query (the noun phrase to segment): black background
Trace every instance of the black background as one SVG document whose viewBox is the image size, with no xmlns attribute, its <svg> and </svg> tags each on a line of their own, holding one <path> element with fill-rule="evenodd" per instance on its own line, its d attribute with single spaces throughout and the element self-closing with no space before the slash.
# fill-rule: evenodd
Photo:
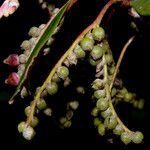
<svg viewBox="0 0 150 150">
<path fill-rule="evenodd" d="M 150 95 L 150 90 L 149 55 L 150 45 L 148 42 L 150 39 L 150 22 L 148 17 L 143 17 L 140 19 L 134 19 L 128 15 L 128 9 L 115 5 L 106 15 L 103 22 L 103 27 L 105 28 L 112 51 L 113 51 L 115 60 L 117 60 L 121 49 L 125 43 L 132 35 L 137 35 L 134 41 L 128 49 L 120 69 L 121 75 L 127 88 L 145 99 L 146 103 L 145 107 L 143 111 L 133 110 L 131 105 L 120 105 L 117 107 L 117 111 L 123 120 L 130 128 L 134 130 L 138 129 L 143 131 L 145 135 L 144 143 L 140 147 L 144 148 L 149 137 L 150 130 L 148 121 L 149 119 L 148 114 L 150 102 L 149 103 Z M 23 110 L 32 98 L 30 96 L 25 102 L 17 98 L 18 102 L 11 106 L 8 104 L 6 99 L 0 101 L 0 119 L 1 139 L 0 143 L 10 146 L 12 145 L 17 147 L 46 145 L 50 148 L 54 146 L 56 147 L 60 146 L 63 148 L 77 148 L 89 146 L 98 147 L 105 145 L 109 146 L 111 144 L 106 140 L 112 136 L 108 136 L 107 138 L 98 136 L 96 131 L 92 126 L 92 120 L 89 113 L 90 113 L 91 108 L 89 96 L 91 91 L 87 91 L 89 94 L 81 98 L 81 110 L 78 111 L 74 121 L 74 126 L 70 129 L 62 130 L 56 127 L 57 122 L 44 116 L 40 115 L 40 125 L 36 128 L 37 133 L 36 137 L 30 142 L 24 140 L 18 133 L 16 128 L 19 121 L 23 120 L 24 118 Z M 94 0 L 90 1 L 80 0 L 67 15 L 62 29 L 56 37 L 57 38 L 52 47 L 53 50 L 50 56 L 37 58 L 41 61 L 36 61 L 31 71 L 29 80 L 31 91 L 34 91 L 36 86 L 40 86 L 60 56 L 64 53 L 80 32 L 94 20 L 99 11 L 107 1 L 103 0 Z M 28 38 L 27 34 L 30 27 L 39 25 L 48 21 L 47 12 L 41 9 L 36 0 L 20 0 L 20 6 L 16 13 L 8 18 L 4 18 L 0 20 L 0 91 L 8 91 L 8 94 L 13 92 L 14 88 L 9 87 L 4 84 L 4 80 L 9 74 L 11 72 L 15 70 L 7 66 L 2 63 L 3 59 L 12 53 L 21 53 L 20 45 L 23 40 Z M 79 68 L 71 68 L 72 79 L 77 82 L 72 85 L 86 84 L 87 79 L 90 84 L 94 76 L 91 72 L 95 71 L 89 66 L 85 67 L 85 63 L 81 63 Z M 64 99 L 77 98 L 73 96 L 73 85 L 69 92 L 61 89 L 59 95 L 51 99 L 58 99 L 49 103 L 57 107 L 57 111 L 62 109 Z M 125 146 L 121 144 L 119 139 L 115 138 L 115 142 L 119 149 L 133 148 L 133 145 Z M 139 28 L 140 32 L 136 33 L 130 26 L 131 20 L 135 20 Z M 109 21 L 108 19 L 109 15 L 114 8 L 116 10 Z M 56 0 L 57 6 L 60 6 L 65 2 L 63 1 Z M 62 104 L 57 100 L 61 98 Z M 58 116 L 61 114 L 58 111 Z M 135 145 L 134 146 L 135 148 L 139 146 Z"/>
</svg>

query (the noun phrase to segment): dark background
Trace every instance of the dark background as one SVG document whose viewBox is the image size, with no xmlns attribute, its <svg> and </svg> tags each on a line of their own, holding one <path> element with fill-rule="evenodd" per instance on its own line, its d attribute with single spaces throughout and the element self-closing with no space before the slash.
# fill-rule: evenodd
<svg viewBox="0 0 150 150">
<path fill-rule="evenodd" d="M 46 11 L 41 9 L 36 0 L 20 0 L 20 6 L 16 13 L 8 18 L 4 18 L 0 20 L 0 89 L 1 93 L 8 91 L 8 95 L 0 101 L 0 127 L 2 140 L 0 140 L 0 144 L 5 143 L 9 146 L 18 146 L 16 147 L 46 145 L 50 147 L 55 146 L 55 148 L 59 146 L 63 148 L 79 148 L 82 146 L 93 146 L 93 148 L 97 146 L 100 148 L 103 145 L 107 146 L 112 145 L 106 140 L 113 136 L 108 135 L 105 137 L 99 137 L 96 130 L 92 127 L 92 118 L 89 117 L 92 106 L 90 100 L 91 91 L 87 88 L 87 94 L 83 97 L 76 97 L 76 95 L 74 87 L 78 85 L 84 85 L 89 86 L 93 79 L 94 75 L 94 69 L 85 63 L 80 63 L 78 67 L 72 67 L 70 71 L 72 81 L 74 81 L 71 87 L 66 89 L 61 89 L 58 96 L 52 97 L 50 102 L 48 102 L 50 106 L 55 107 L 57 112 L 56 117 L 48 118 L 41 114 L 40 117 L 40 123 L 36 130 L 38 135 L 31 141 L 25 141 L 17 131 L 17 124 L 24 119 L 24 109 L 29 103 L 32 97 L 28 97 L 28 99 L 24 100 L 17 99 L 17 103 L 11 106 L 7 102 L 7 98 L 15 89 L 4 85 L 4 81 L 8 74 L 16 69 L 3 65 L 2 61 L 11 53 L 21 53 L 20 45 L 23 40 L 28 38 L 27 34 L 30 27 L 39 25 L 48 21 L 48 15 Z M 128 11 L 127 8 L 120 7 L 119 5 L 115 5 L 108 13 L 104 19 L 102 24 L 106 31 L 111 48 L 114 54 L 115 61 L 117 59 L 121 49 L 126 42 L 132 35 L 137 35 L 134 41 L 128 49 L 120 69 L 121 75 L 124 81 L 124 83 L 130 91 L 135 92 L 141 97 L 145 99 L 146 104 L 144 110 L 140 111 L 132 109 L 132 106 L 125 104 L 117 106 L 117 111 L 122 120 L 133 130 L 142 130 L 145 135 L 144 143 L 140 147 L 144 148 L 149 137 L 150 130 L 148 120 L 148 114 L 150 103 L 149 101 L 150 97 L 150 90 L 149 55 L 150 45 L 147 40 L 150 40 L 150 21 L 148 17 L 143 17 L 140 19 L 134 19 L 128 15 Z M 34 92 L 36 86 L 40 86 L 60 56 L 64 53 L 80 32 L 92 22 L 106 2 L 105 0 L 94 0 L 90 1 L 80 0 L 67 15 L 63 27 L 56 37 L 57 39 L 52 46 L 52 52 L 47 56 L 38 58 L 35 63 L 30 73 L 30 78 L 26 81 L 29 82 L 31 91 Z M 58 128 L 58 117 L 64 113 L 63 109 L 65 108 L 65 101 L 75 99 L 79 98 L 81 106 L 74 118 L 74 124 L 72 128 L 63 130 Z M 114 138 L 114 142 L 119 148 L 127 149 L 133 147 L 133 145 L 125 146 L 122 144 L 118 138 Z M 130 27 L 131 20 L 135 21 L 139 29 L 138 33 Z M 64 1 L 52 0 L 57 3 L 58 8 L 64 3 Z M 140 146 L 134 145 L 135 149 Z M 111 13 L 112 17 L 108 20 Z M 112 10 L 116 11 L 112 14 Z"/>
</svg>

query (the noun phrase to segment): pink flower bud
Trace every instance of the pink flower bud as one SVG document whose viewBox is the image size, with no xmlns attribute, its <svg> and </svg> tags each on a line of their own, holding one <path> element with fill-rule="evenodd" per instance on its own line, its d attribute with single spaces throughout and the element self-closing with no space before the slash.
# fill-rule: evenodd
<svg viewBox="0 0 150 150">
<path fill-rule="evenodd" d="M 5 80 L 5 83 L 10 85 L 17 86 L 19 82 L 19 77 L 17 73 L 13 72 L 7 77 L 9 78 Z"/>
<path fill-rule="evenodd" d="M 19 4 L 18 0 L 5 0 L 3 4 L 1 5 L 0 10 L 0 18 L 4 17 L 3 16 L 7 17 L 11 14 L 12 14 L 16 11 L 19 6 Z"/>
<path fill-rule="evenodd" d="M 4 63 L 14 67 L 19 65 L 19 56 L 16 54 L 12 54 L 10 55 L 3 61 Z"/>
</svg>

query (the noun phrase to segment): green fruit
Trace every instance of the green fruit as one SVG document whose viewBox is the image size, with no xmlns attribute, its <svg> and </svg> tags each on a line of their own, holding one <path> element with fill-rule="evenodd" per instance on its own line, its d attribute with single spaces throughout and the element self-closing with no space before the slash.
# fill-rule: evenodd
<svg viewBox="0 0 150 150">
<path fill-rule="evenodd" d="M 103 28 L 101 27 L 97 27 L 95 28 L 94 28 L 92 32 L 92 37 L 93 35 L 94 40 L 101 41 L 105 36 L 105 32 Z"/>
<path fill-rule="evenodd" d="M 67 128 L 71 127 L 72 123 L 71 121 L 66 121 L 63 126 L 66 128 Z"/>
<path fill-rule="evenodd" d="M 107 95 L 106 94 L 105 90 L 97 90 L 94 92 L 94 96 L 96 99 L 103 98 Z"/>
<path fill-rule="evenodd" d="M 38 118 L 34 116 L 32 120 L 31 125 L 32 127 L 36 127 L 37 126 L 39 122 Z"/>
<path fill-rule="evenodd" d="M 124 87 L 120 90 L 120 93 L 122 96 L 126 96 L 124 95 L 128 92 L 126 88 Z"/>
<path fill-rule="evenodd" d="M 21 48 L 25 50 L 29 50 L 31 48 L 31 44 L 30 41 L 26 40 L 22 42 L 21 47 Z"/>
<path fill-rule="evenodd" d="M 41 100 L 38 100 L 37 104 L 37 108 L 40 110 L 42 110 L 46 108 L 47 106 L 46 101 L 43 99 L 39 99 Z"/>
<path fill-rule="evenodd" d="M 144 105 L 144 99 L 140 99 L 138 102 L 138 107 L 137 105 L 138 109 L 143 109 Z"/>
<path fill-rule="evenodd" d="M 85 53 L 82 49 L 83 48 L 79 47 L 75 49 L 74 52 L 75 53 L 77 58 L 79 59 L 84 58 L 86 54 Z"/>
<path fill-rule="evenodd" d="M 102 48 L 98 45 L 94 46 L 90 54 L 94 60 L 96 60 L 102 57 L 103 53 L 103 52 Z"/>
<path fill-rule="evenodd" d="M 105 127 L 107 127 L 109 129 L 114 129 L 115 128 L 117 124 L 117 120 L 116 117 L 112 116 L 108 116 L 105 120 L 104 123 Z"/>
<path fill-rule="evenodd" d="M 58 83 L 56 82 L 60 82 L 60 80 L 59 76 L 55 73 L 52 78 L 52 81 Z"/>
<path fill-rule="evenodd" d="M 26 124 L 24 121 L 20 122 L 18 125 L 18 129 L 19 133 L 23 132 L 24 128 L 25 130 Z"/>
<path fill-rule="evenodd" d="M 60 123 L 63 124 L 67 121 L 67 118 L 65 117 L 61 117 L 60 119 Z"/>
<path fill-rule="evenodd" d="M 35 27 L 31 27 L 28 33 L 28 35 L 34 37 L 38 37 L 40 33 L 40 32 L 39 28 Z"/>
<path fill-rule="evenodd" d="M 97 90 L 103 86 L 103 80 L 99 79 L 96 79 L 92 84 L 92 88 L 95 90 Z"/>
<path fill-rule="evenodd" d="M 131 134 L 127 132 L 123 132 L 121 135 L 121 141 L 125 144 L 127 145 L 128 144 L 131 142 Z"/>
<path fill-rule="evenodd" d="M 112 75 L 114 74 L 115 70 L 115 66 L 113 66 L 109 68 L 109 74 Z"/>
<path fill-rule="evenodd" d="M 29 116 L 31 111 L 31 106 L 27 106 L 25 109 L 25 111 L 24 111 L 26 116 Z"/>
<path fill-rule="evenodd" d="M 46 89 L 49 94 L 52 95 L 56 94 L 58 91 L 58 87 L 57 83 L 53 82 L 52 82 L 46 86 Z"/>
<path fill-rule="evenodd" d="M 138 106 L 139 102 L 136 100 L 133 101 L 133 105 L 136 109 Z"/>
<path fill-rule="evenodd" d="M 113 133 L 117 135 L 121 135 L 124 130 L 123 129 L 121 125 L 119 124 L 114 128 Z"/>
<path fill-rule="evenodd" d="M 111 95 L 113 98 L 115 96 L 117 92 L 116 88 L 112 88 Z"/>
<path fill-rule="evenodd" d="M 91 51 L 93 48 L 94 44 L 94 40 L 88 37 L 84 37 L 80 42 L 80 44 L 81 48 L 85 51 Z"/>
<path fill-rule="evenodd" d="M 89 60 L 89 62 L 92 66 L 96 66 L 101 60 L 95 60 L 97 61 L 93 60 L 90 56 L 88 62 Z"/>
<path fill-rule="evenodd" d="M 68 77 L 69 73 L 69 72 L 68 68 L 64 66 L 60 66 L 57 71 L 58 76 L 64 80 Z"/>
<path fill-rule="evenodd" d="M 85 90 L 84 87 L 80 86 L 79 85 L 76 89 L 77 93 L 81 94 L 81 95 L 85 94 Z"/>
<path fill-rule="evenodd" d="M 101 112 L 101 116 L 104 118 L 106 118 L 112 115 L 112 112 L 110 107 L 105 110 L 106 111 Z"/>
<path fill-rule="evenodd" d="M 142 133 L 138 131 L 134 133 L 133 133 L 132 137 L 132 141 L 137 144 L 141 143 L 142 142 L 144 137 Z"/>
<path fill-rule="evenodd" d="M 102 111 L 106 110 L 109 106 L 109 105 L 108 101 L 102 98 L 98 100 L 96 104 L 97 108 Z"/>
<path fill-rule="evenodd" d="M 23 131 L 23 136 L 26 140 L 30 140 L 34 137 L 35 133 L 34 129 L 31 127 L 30 126 L 26 127 Z"/>
<path fill-rule="evenodd" d="M 99 110 L 97 107 L 94 107 L 91 113 L 91 115 L 95 117 L 98 116 Z"/>
<path fill-rule="evenodd" d="M 106 62 L 107 64 L 111 64 L 113 61 L 113 59 L 111 55 L 110 54 L 106 54 L 105 57 Z"/>
<path fill-rule="evenodd" d="M 102 48 L 104 55 L 107 51 L 108 53 L 109 48 L 110 50 L 109 45 L 107 41 L 103 41 L 100 43 L 100 47 Z"/>
<path fill-rule="evenodd" d="M 124 101 L 127 102 L 131 101 L 133 97 L 133 94 L 128 92 L 128 94 L 127 92 L 124 96 Z"/>
<path fill-rule="evenodd" d="M 98 126 L 98 132 L 101 136 L 105 135 L 105 128 L 104 124 L 100 123 Z"/>
<path fill-rule="evenodd" d="M 94 126 L 97 127 L 100 123 L 101 125 L 101 120 L 100 122 L 99 118 L 94 118 Z"/>
</svg>

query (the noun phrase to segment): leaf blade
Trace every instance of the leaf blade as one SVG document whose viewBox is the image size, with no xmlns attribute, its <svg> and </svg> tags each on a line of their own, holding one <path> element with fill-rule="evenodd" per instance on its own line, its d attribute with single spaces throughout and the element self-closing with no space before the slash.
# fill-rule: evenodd
<svg viewBox="0 0 150 150">
<path fill-rule="evenodd" d="M 30 68 L 32 65 L 34 61 L 34 60 L 38 55 L 41 49 L 47 41 L 53 34 L 55 30 L 63 18 L 64 15 L 67 10 L 70 1 L 67 2 L 67 3 L 63 5 L 59 12 L 47 23 L 47 26 L 41 35 L 38 39 L 37 43 L 36 44 L 32 50 L 32 52 L 30 56 L 29 57 L 28 61 L 27 61 L 25 69 L 20 79 L 20 81 L 13 95 L 12 96 L 9 101 L 10 105 L 14 100 L 14 97 L 19 93 L 20 89 L 22 86 L 24 82 L 25 81 Z"/>
</svg>

